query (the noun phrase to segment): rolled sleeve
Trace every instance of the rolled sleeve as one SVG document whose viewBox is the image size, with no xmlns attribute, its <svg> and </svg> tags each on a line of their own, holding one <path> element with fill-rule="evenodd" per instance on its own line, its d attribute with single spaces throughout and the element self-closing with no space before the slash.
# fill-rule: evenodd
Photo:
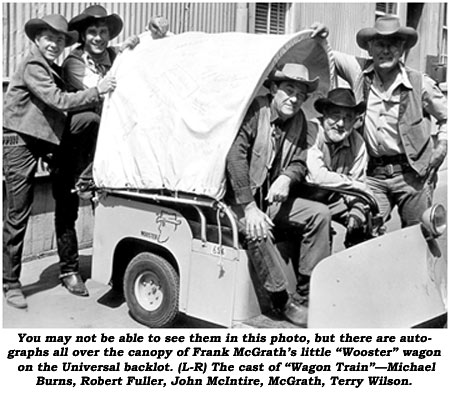
<svg viewBox="0 0 450 393">
<path fill-rule="evenodd" d="M 437 122 L 437 132 L 438 140 L 447 140 L 447 100 L 445 96 L 436 84 L 431 78 L 424 74 L 423 79 L 423 85 L 422 98 L 423 104 L 425 111 L 435 118 Z"/>
<path fill-rule="evenodd" d="M 332 166 L 331 159 L 325 157 L 325 151 L 328 152 L 327 156 L 329 157 L 330 153 L 324 141 L 323 133 L 319 131 L 320 127 L 318 123 L 311 120 L 308 124 L 308 134 L 307 167 L 308 171 L 307 178 L 308 182 L 316 185 L 347 189 L 362 189 L 366 190 L 365 181 L 368 158 L 367 152 L 362 137 L 358 136 L 354 131 L 349 137 L 349 143 L 348 147 L 334 153 L 336 158 L 352 157 L 351 161 L 346 160 L 341 160 L 341 164 L 336 164 L 342 168 L 345 173 L 338 173 Z"/>
<path fill-rule="evenodd" d="M 323 153 L 317 145 L 316 145 L 309 148 L 307 152 L 307 161 L 308 173 L 307 180 L 309 183 L 321 186 L 326 186 L 347 189 L 353 189 L 357 183 L 352 180 L 349 176 L 330 170 L 325 163 Z"/>
<path fill-rule="evenodd" d="M 332 54 L 334 58 L 335 68 L 336 66 L 337 75 L 344 79 L 351 87 L 352 89 L 356 89 L 356 84 L 358 77 L 362 71 L 362 66 L 360 61 L 354 56 L 343 53 L 337 51 L 333 51 Z"/>
</svg>

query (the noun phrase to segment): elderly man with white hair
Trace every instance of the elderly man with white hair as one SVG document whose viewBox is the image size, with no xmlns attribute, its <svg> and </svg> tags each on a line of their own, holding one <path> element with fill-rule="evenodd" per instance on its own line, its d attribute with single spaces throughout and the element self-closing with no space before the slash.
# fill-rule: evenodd
<svg viewBox="0 0 450 393">
<path fill-rule="evenodd" d="M 403 55 L 418 42 L 418 35 L 416 30 L 410 27 L 401 26 L 399 18 L 391 16 L 377 18 L 373 27 L 361 29 L 357 34 L 356 39 L 358 46 L 367 51 L 372 58 L 362 62 L 351 56 L 336 52 L 335 55 L 337 71 L 354 89 L 357 98 L 367 101 L 367 109 L 365 113 L 363 135 L 369 152 L 368 183 L 376 198 L 385 221 L 389 219 L 392 209 L 397 205 L 403 227 L 413 225 L 419 222 L 423 213 L 432 203 L 433 185 L 437 171 L 445 158 L 447 151 L 447 100 L 434 81 L 429 77 L 404 65 Z M 434 144 L 426 118 L 434 116 L 437 123 L 437 142 Z M 327 28 L 319 24 L 314 24 L 315 34 L 322 37 L 327 35 Z"/>
</svg>

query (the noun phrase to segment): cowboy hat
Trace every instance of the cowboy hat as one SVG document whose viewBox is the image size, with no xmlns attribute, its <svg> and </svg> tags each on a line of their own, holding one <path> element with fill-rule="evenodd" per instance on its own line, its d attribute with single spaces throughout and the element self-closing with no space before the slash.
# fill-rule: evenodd
<svg viewBox="0 0 450 393">
<path fill-rule="evenodd" d="M 323 114 L 324 113 L 324 109 L 330 106 L 334 106 L 352 109 L 356 112 L 357 116 L 358 115 L 364 112 L 366 108 L 366 103 L 363 101 L 359 103 L 356 103 L 355 95 L 351 89 L 345 88 L 337 88 L 328 92 L 327 98 L 319 98 L 314 102 L 314 106 L 317 111 Z"/>
<path fill-rule="evenodd" d="M 29 20 L 25 25 L 25 32 L 30 40 L 34 41 L 36 34 L 44 29 L 49 29 L 65 35 L 66 39 L 65 46 L 70 46 L 78 40 L 78 32 L 74 31 L 69 31 L 67 20 L 61 15 L 57 14 L 51 14 L 53 15 L 48 15 L 41 18 L 34 18 Z"/>
<path fill-rule="evenodd" d="M 405 50 L 411 48 L 417 43 L 418 35 L 414 28 L 408 27 L 400 26 L 400 18 L 393 16 L 384 16 L 386 17 L 381 17 L 376 20 L 374 27 L 361 29 L 356 36 L 358 46 L 368 51 L 368 42 L 375 38 L 397 37 L 405 41 Z"/>
<path fill-rule="evenodd" d="M 99 22 L 103 22 L 107 25 L 110 35 L 110 39 L 117 37 L 120 33 L 123 27 L 123 22 L 120 16 L 116 14 L 112 14 L 108 15 L 106 9 L 99 5 L 92 5 L 84 10 L 82 13 L 72 18 L 69 22 L 69 28 L 73 30 L 77 30 L 81 34 L 90 24 Z"/>
<path fill-rule="evenodd" d="M 285 64 L 271 72 L 266 80 L 263 85 L 268 88 L 270 87 L 270 82 L 273 81 L 275 82 L 280 81 L 291 81 L 303 83 L 307 86 L 307 92 L 310 93 L 317 89 L 319 82 L 319 78 L 317 77 L 311 81 L 309 78 L 309 73 L 308 68 L 301 64 L 289 63 L 285 63 Z"/>
</svg>

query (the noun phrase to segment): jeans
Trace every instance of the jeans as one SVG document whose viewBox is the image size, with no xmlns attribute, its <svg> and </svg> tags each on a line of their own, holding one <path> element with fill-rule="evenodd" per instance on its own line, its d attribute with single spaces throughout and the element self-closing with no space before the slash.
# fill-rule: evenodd
<svg viewBox="0 0 450 393">
<path fill-rule="evenodd" d="M 53 196 L 55 200 L 55 228 L 60 268 L 62 274 L 77 272 L 79 262 L 78 243 L 75 225 L 78 217 L 79 201 L 78 195 L 74 191 L 77 180 L 86 170 L 90 170 L 94 155 L 100 118 L 95 112 L 81 112 L 71 115 L 69 122 L 69 131 L 64 134 L 54 162 L 54 170 L 52 174 L 53 186 Z"/>
<path fill-rule="evenodd" d="M 51 176 L 53 195 L 55 199 L 55 226 L 61 273 L 78 272 L 78 244 L 75 229 L 75 223 L 77 218 L 79 202 L 77 194 L 72 192 L 77 177 L 93 157 L 99 122 L 99 116 L 93 113 L 87 112 L 73 115 L 63 136 L 60 146 L 54 146 L 25 135 L 19 135 L 20 144 L 15 146 L 9 145 L 3 147 L 3 166 L 6 196 L 5 202 L 6 206 L 3 229 L 3 282 L 13 286 L 19 283 L 25 234 L 32 207 L 34 192 L 34 181 L 39 157 L 46 157 L 50 152 L 53 156 Z"/>
<path fill-rule="evenodd" d="M 385 222 L 389 219 L 392 210 L 397 204 L 402 227 L 414 225 L 420 222 L 421 217 L 425 210 L 431 206 L 432 202 L 432 187 L 426 177 L 420 177 L 411 169 L 404 169 L 401 173 L 397 173 L 390 177 L 381 177 L 367 176 L 367 183 L 374 194 L 380 209 L 380 214 L 382 215 Z"/>
<path fill-rule="evenodd" d="M 19 137 L 22 144 L 14 146 L 3 146 L 3 171 L 5 182 L 5 199 L 6 209 L 3 226 L 3 283 L 15 286 L 19 283 L 21 268 L 21 263 L 25 234 L 32 207 L 34 192 L 34 178 L 37 170 L 38 158 L 51 152 L 51 146 L 40 142 L 33 138 L 25 136 Z"/>
<path fill-rule="evenodd" d="M 305 277 L 309 288 L 309 278 L 314 267 L 324 258 L 330 255 L 331 251 L 330 236 L 330 228 L 331 222 L 330 213 L 327 207 L 320 203 L 299 198 L 290 198 L 282 204 L 274 204 L 269 207 L 267 214 L 273 221 L 275 225 L 274 232 L 275 237 L 287 237 L 295 246 L 300 247 L 300 254 L 298 262 L 298 270 L 297 279 L 300 285 L 304 285 Z M 267 291 L 272 293 L 287 290 L 287 280 L 284 274 L 283 265 L 286 263 L 272 240 L 268 238 L 264 240 L 247 241 L 247 252 L 250 260 L 254 267 L 259 280 Z M 245 218 L 241 209 L 235 209 L 238 219 L 239 232 L 245 236 Z"/>
</svg>

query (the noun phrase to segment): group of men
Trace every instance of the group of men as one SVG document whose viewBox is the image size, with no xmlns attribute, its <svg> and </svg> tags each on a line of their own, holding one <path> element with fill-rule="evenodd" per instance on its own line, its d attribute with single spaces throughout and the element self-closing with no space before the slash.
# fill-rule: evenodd
<svg viewBox="0 0 450 393">
<path fill-rule="evenodd" d="M 120 15 L 107 13 L 106 9 L 99 5 L 91 5 L 68 22 L 63 16 L 55 14 L 29 20 L 25 25 L 25 33 L 34 44 L 13 75 L 4 98 L 3 135 L 3 165 L 6 195 L 6 210 L 3 229 L 3 289 L 7 303 L 17 308 L 26 308 L 27 304 L 20 282 L 20 276 L 25 233 L 32 208 L 34 181 L 39 159 L 47 163 L 49 167 L 55 204 L 55 230 L 60 269 L 60 280 L 70 293 L 80 296 L 88 296 L 88 291 L 79 273 L 78 243 L 75 226 L 78 215 L 79 195 L 88 190 L 92 183 L 92 164 L 100 121 L 103 97 L 116 89 L 116 79 L 108 74 L 117 55 L 127 48 L 133 49 L 140 41 L 140 37 L 134 35 L 117 47 L 109 46 L 109 42 L 120 34 L 124 25 Z M 168 30 L 168 21 L 162 17 L 154 17 L 149 20 L 147 30 L 141 37 L 151 39 L 159 39 L 171 34 Z M 61 67 L 54 63 L 67 47 L 77 44 L 66 57 Z"/>
<path fill-rule="evenodd" d="M 445 96 L 430 78 L 403 65 L 403 54 L 417 42 L 417 33 L 413 28 L 401 26 L 398 17 L 386 16 L 376 20 L 374 27 L 361 29 L 357 34 L 357 44 L 368 52 L 371 58 L 362 65 L 351 56 L 335 53 L 337 71 L 353 88 L 337 88 L 329 91 L 327 97 L 316 100 L 313 106 L 322 116 L 307 122 L 300 106 L 317 87 L 318 79 L 309 79 L 309 70 L 301 64 L 284 63 L 269 75 L 266 85 L 270 93 L 266 96 L 257 98 L 252 104 L 227 157 L 228 200 L 237 216 L 241 233 L 245 239 L 249 257 L 261 283 L 270 295 L 273 306 L 287 320 L 299 326 L 307 325 L 310 274 L 316 265 L 331 253 L 330 228 L 331 217 L 347 226 L 347 244 L 355 244 L 352 234 L 364 227 L 367 218 L 366 207 L 360 199 L 353 197 L 340 197 L 311 186 L 324 186 L 347 190 L 360 190 L 373 193 L 384 221 L 388 220 L 393 207 L 397 205 L 403 227 L 418 223 L 424 211 L 432 205 L 433 179 L 447 152 L 446 126 L 447 116 L 447 104 Z M 286 235 L 300 250 L 297 265 L 297 293 L 289 293 L 283 267 L 284 261 L 274 242 Z M 430 115 L 436 119 L 438 128 L 436 142 L 431 136 L 424 117 Z M 312 36 L 327 37 L 328 29 L 323 25 L 314 23 Z"/>
<path fill-rule="evenodd" d="M 60 269 L 60 280 L 70 293 L 81 296 L 88 296 L 88 291 L 79 273 L 79 257 L 75 223 L 78 215 L 79 199 L 77 194 L 73 192 L 77 183 L 82 184 L 85 178 L 89 178 L 100 120 L 100 113 L 103 97 L 115 89 L 116 79 L 107 75 L 118 52 L 125 47 L 135 45 L 135 37 L 120 48 L 109 48 L 107 43 L 121 32 L 123 24 L 122 19 L 116 14 L 108 15 L 103 7 L 96 5 L 88 8 L 68 22 L 63 16 L 55 14 L 29 20 L 25 26 L 25 33 L 34 44 L 28 54 L 15 71 L 4 98 L 3 135 L 3 165 L 6 194 L 6 210 L 3 229 L 3 289 L 7 303 L 18 308 L 27 308 L 27 303 L 20 284 L 21 264 L 25 233 L 32 206 L 34 180 L 39 158 L 43 159 L 49 166 L 55 203 L 55 229 Z M 60 68 L 55 62 L 65 48 L 78 42 Z"/>
<path fill-rule="evenodd" d="M 347 226 L 348 238 L 366 225 L 367 209 L 363 202 L 356 197 L 337 197 L 335 193 L 319 191 L 315 186 L 325 186 L 346 190 L 360 190 L 373 193 L 379 205 L 382 216 L 387 220 L 394 206 L 398 206 L 403 226 L 415 224 L 431 204 L 433 177 L 446 156 L 446 99 L 430 78 L 406 67 L 402 61 L 403 53 L 417 42 L 417 31 L 401 26 L 397 17 L 378 18 L 374 27 L 360 30 L 356 42 L 372 56 L 363 66 L 347 55 L 336 53 L 336 68 L 352 88 L 337 88 L 315 101 L 314 107 L 321 116 L 308 121 L 300 107 L 318 87 L 318 78 L 310 79 L 310 71 L 302 64 L 282 63 L 272 71 L 265 82 L 268 94 L 255 99 L 248 111 L 228 154 L 226 167 L 227 189 L 225 199 L 235 212 L 244 245 L 262 286 L 268 291 L 274 308 L 286 319 L 299 326 L 306 326 L 307 320 L 310 278 L 314 267 L 331 253 L 331 218 Z M 61 15 L 54 15 L 28 21 L 24 31 L 35 45 L 14 75 L 6 94 L 3 129 L 9 143 L 4 146 L 3 162 L 7 195 L 7 211 L 4 224 L 3 287 L 7 303 L 20 309 L 27 306 L 19 281 L 24 235 L 33 199 L 33 180 L 39 156 L 49 160 L 55 200 L 55 224 L 62 283 L 73 294 L 87 296 L 88 292 L 78 271 L 78 248 L 75 230 L 79 199 L 72 190 L 89 178 L 98 128 L 102 96 L 114 90 L 116 82 L 113 77 L 107 76 L 118 50 L 137 45 L 136 38 L 128 39 L 120 49 L 108 47 L 108 41 L 117 36 L 123 27 L 119 15 L 109 15 L 102 6 L 91 6 L 68 23 Z M 285 262 L 274 242 L 279 240 L 287 240 L 300 249 L 297 265 L 297 293 L 289 293 L 283 266 Z M 153 39 L 169 33 L 164 20 L 154 19 L 149 26 Z M 424 114 L 432 115 L 438 123 L 437 142 L 435 146 L 425 123 Z M 66 57 L 61 70 L 54 62 L 64 49 L 78 40 L 80 44 Z M 314 24 L 312 36 L 327 38 L 328 29 L 320 24 Z"/>
</svg>

